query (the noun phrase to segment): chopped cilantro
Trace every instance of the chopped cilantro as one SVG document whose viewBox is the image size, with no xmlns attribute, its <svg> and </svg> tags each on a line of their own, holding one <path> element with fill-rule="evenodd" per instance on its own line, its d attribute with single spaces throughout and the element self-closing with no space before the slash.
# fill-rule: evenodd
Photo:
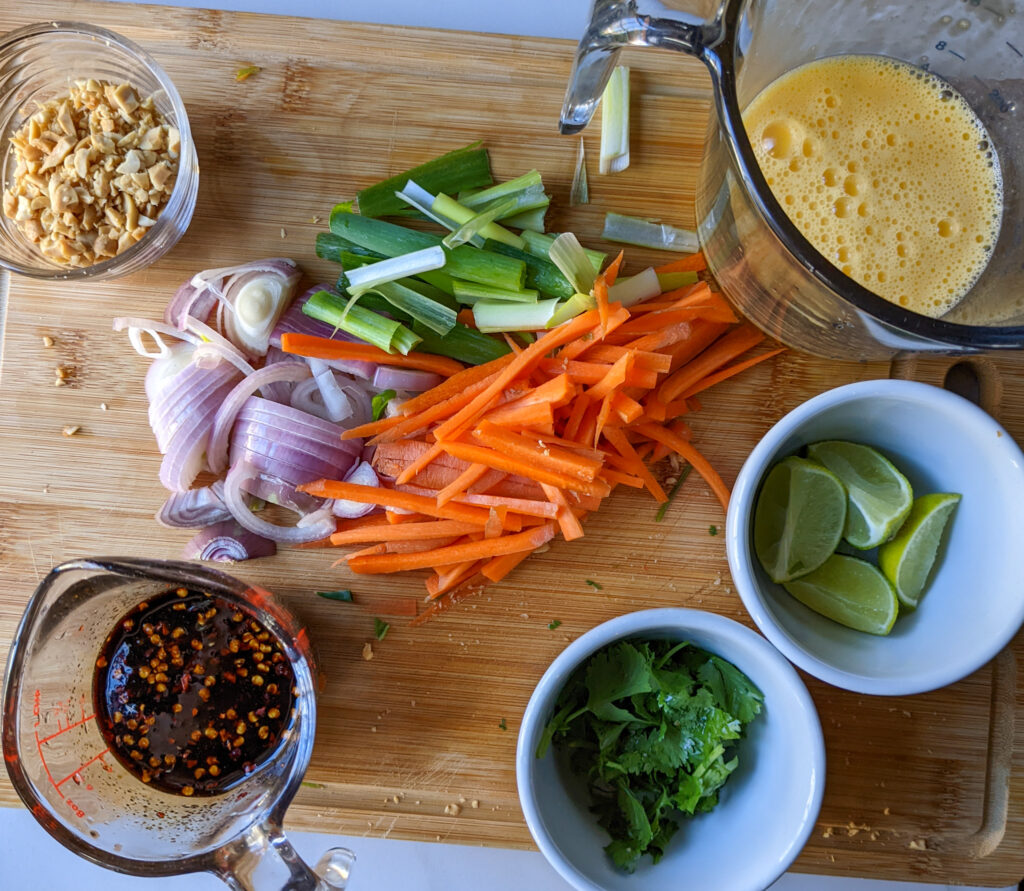
<svg viewBox="0 0 1024 891">
<path fill-rule="evenodd" d="M 503 716 L 500 720 L 498 725 L 500 730 L 505 731 L 508 729 L 506 720 Z"/>
<path fill-rule="evenodd" d="M 760 713 L 764 696 L 743 673 L 725 660 L 684 642 L 631 640 L 616 642 L 594 654 L 574 672 L 556 701 L 555 714 L 544 730 L 536 754 L 541 758 L 552 743 L 567 752 L 570 768 L 588 782 L 594 814 L 611 839 L 605 850 L 617 867 L 631 873 L 645 853 L 658 863 L 683 816 L 708 812 L 718 803 L 718 791 L 738 764 L 736 746 L 747 724 Z"/>
<path fill-rule="evenodd" d="M 661 522 L 664 518 L 668 508 L 686 479 L 691 469 L 690 465 L 681 468 L 677 481 L 667 495 L 667 501 L 662 504 L 658 509 L 655 516 L 656 522 Z"/>
<path fill-rule="evenodd" d="M 595 581 L 586 578 L 585 583 L 598 591 L 603 590 L 602 585 Z"/>
<path fill-rule="evenodd" d="M 302 780 L 301 785 L 309 788 L 322 789 L 326 788 L 325 784 L 316 782 Z"/>
<path fill-rule="evenodd" d="M 718 527 L 713 524 L 709 526 L 709 536 L 717 536 L 718 532 Z"/>
<path fill-rule="evenodd" d="M 387 633 L 390 627 L 389 623 L 379 618 L 374 617 L 374 633 L 377 640 L 383 640 Z"/>
<path fill-rule="evenodd" d="M 554 631 L 562 624 L 561 620 L 555 619 L 550 622 L 547 626 L 549 630 Z"/>
<path fill-rule="evenodd" d="M 351 591 L 347 589 L 332 591 L 319 591 L 315 592 L 317 595 L 326 599 L 347 602 L 353 602 L 353 596 Z"/>
<path fill-rule="evenodd" d="M 235 73 L 235 79 L 240 82 L 244 81 L 261 71 L 261 67 L 253 65 L 238 68 Z"/>
<path fill-rule="evenodd" d="M 395 390 L 391 389 L 387 389 L 372 397 L 371 403 L 372 409 L 372 419 L 375 421 L 380 420 L 389 402 L 397 395 Z"/>
</svg>

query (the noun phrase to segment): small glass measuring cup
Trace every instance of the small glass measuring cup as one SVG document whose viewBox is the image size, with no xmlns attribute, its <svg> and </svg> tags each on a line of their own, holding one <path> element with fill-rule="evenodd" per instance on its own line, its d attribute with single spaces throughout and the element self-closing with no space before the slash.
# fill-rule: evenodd
<svg viewBox="0 0 1024 891">
<path fill-rule="evenodd" d="M 622 46 L 639 45 L 673 49 L 701 58 L 711 73 L 717 116 L 711 119 L 696 197 L 698 232 L 710 268 L 726 294 L 746 317 L 781 342 L 824 357 L 864 359 L 888 358 L 902 351 L 964 352 L 1024 348 L 1024 194 L 1024 126 L 1019 105 L 1024 103 L 1024 20 L 1011 0 L 844 0 L 676 0 L 671 5 L 686 11 L 667 18 L 640 13 L 638 0 L 595 0 L 590 24 L 579 46 L 561 117 L 561 131 L 574 134 L 590 121 Z M 936 73 L 957 88 L 988 130 L 1002 170 L 1004 197 L 1003 225 L 989 265 L 957 307 L 940 320 L 924 317 L 887 301 L 848 278 L 804 238 L 772 194 L 759 167 L 741 118 L 742 109 L 765 87 L 786 72 L 812 60 L 842 54 L 873 54 L 897 58 Z"/>
<path fill-rule="evenodd" d="M 248 586 L 220 572 L 189 563 L 112 558 L 74 560 L 54 568 L 34 592 L 11 648 L 3 690 L 2 743 L 5 762 L 15 789 L 43 827 L 70 850 L 101 866 L 140 876 L 162 876 L 208 871 L 236 889 L 308 891 L 344 888 L 355 856 L 344 848 L 330 848 L 313 871 L 299 857 L 281 830 L 284 814 L 299 786 L 312 752 L 315 728 L 317 668 L 309 638 L 297 621 L 268 591 Z M 94 665 L 109 632 L 135 605 L 174 586 L 205 591 L 239 605 L 279 639 L 296 677 L 295 717 L 270 760 L 226 793 L 186 799 L 143 783 L 111 755 L 93 712 Z"/>
</svg>

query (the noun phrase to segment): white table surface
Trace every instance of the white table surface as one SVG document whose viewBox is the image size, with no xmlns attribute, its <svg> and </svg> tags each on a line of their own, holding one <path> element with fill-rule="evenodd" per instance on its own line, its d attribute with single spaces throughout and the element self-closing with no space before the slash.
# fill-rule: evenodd
<svg viewBox="0 0 1024 891">
<path fill-rule="evenodd" d="M 291 837 L 300 854 L 313 864 L 327 847 L 344 844 L 356 853 L 357 861 L 349 887 L 354 891 L 435 891 L 564 891 L 568 887 L 538 853 L 298 832 Z M 177 0 L 164 5 L 216 7 L 226 10 L 274 13 L 332 19 L 577 39 L 585 24 L 591 0 L 375 0 L 371 3 L 340 0 Z M 225 886 L 209 875 L 145 880 L 113 873 L 79 859 L 50 838 L 26 811 L 0 808 L 0 890 L 19 891 L 118 891 L 136 889 L 159 891 L 214 891 Z M 787 874 L 772 887 L 777 891 L 901 891 L 951 889 L 955 886 Z M 957 886 L 960 891 L 982 891 Z"/>
</svg>

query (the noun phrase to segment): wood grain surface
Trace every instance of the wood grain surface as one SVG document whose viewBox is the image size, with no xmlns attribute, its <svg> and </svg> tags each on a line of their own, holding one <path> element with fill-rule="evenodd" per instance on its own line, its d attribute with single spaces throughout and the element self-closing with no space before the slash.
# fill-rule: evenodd
<svg viewBox="0 0 1024 891">
<path fill-rule="evenodd" d="M 163 500 L 142 385 L 146 365 L 109 326 L 114 315 L 158 315 L 179 283 L 198 270 L 265 256 L 291 255 L 314 281 L 333 271 L 314 256 L 313 242 L 333 204 L 369 183 L 478 138 L 486 140 L 499 178 L 537 167 L 557 199 L 549 223 L 597 246 L 603 212 L 612 209 L 688 224 L 709 108 L 710 82 L 697 62 L 647 51 L 628 57 L 634 73 L 632 166 L 616 177 L 590 176 L 592 205 L 570 210 L 566 202 L 578 143 L 557 134 L 556 121 L 573 51 L 567 42 L 116 4 L 41 1 L 0 10 L 0 32 L 35 20 L 75 19 L 112 27 L 144 45 L 170 73 L 188 106 L 201 166 L 199 206 L 185 240 L 163 260 L 130 280 L 69 286 L 10 279 L 0 310 L 0 660 L 33 588 L 52 566 L 71 557 L 105 554 L 176 558 L 191 533 L 162 529 L 151 518 Z M 679 605 L 710 609 L 751 625 L 730 583 L 722 537 L 708 534 L 725 519 L 706 487 L 694 475 L 659 525 L 650 498 L 619 490 L 577 543 L 559 542 L 518 569 L 511 578 L 423 628 L 397 618 L 369 662 L 360 656 L 380 603 L 423 594 L 419 578 L 355 578 L 331 566 L 332 552 L 283 549 L 277 557 L 238 565 L 234 574 L 277 591 L 312 629 L 326 670 L 317 741 L 308 781 L 288 814 L 291 828 L 521 848 L 532 845 L 515 797 L 514 752 L 519 720 L 535 682 L 566 643 L 605 619 L 644 607 Z M 806 678 L 825 730 L 828 759 L 826 794 L 818 826 L 794 868 L 809 872 L 1001 886 L 1024 876 L 1024 744 L 1022 637 L 995 660 L 956 686 L 906 699 L 850 694 Z M 788 353 L 709 393 L 693 423 L 696 441 L 731 484 L 756 440 L 784 413 L 818 392 L 851 381 L 892 375 L 942 383 L 952 359 L 845 365 Z M 1024 437 L 1024 367 L 1016 357 L 971 360 L 982 374 L 981 402 L 1021 441 Z M 328 602 L 313 591 L 351 586 L 362 606 Z M 239 84 L 233 72 L 247 63 L 262 66 L 260 73 Z M 57 364 L 71 371 L 67 387 L 52 386 Z M 585 133 L 590 158 L 597 159 L 598 131 Z M 0 804 L 18 801 L 3 776 Z M 637 270 L 648 256 L 633 250 L 629 264 Z M 64 425 L 81 426 L 73 438 L 60 435 Z"/>
</svg>

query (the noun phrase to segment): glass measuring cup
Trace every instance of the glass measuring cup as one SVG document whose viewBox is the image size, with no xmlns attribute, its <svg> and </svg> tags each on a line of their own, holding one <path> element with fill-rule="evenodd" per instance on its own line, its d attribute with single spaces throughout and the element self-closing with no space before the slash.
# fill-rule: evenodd
<svg viewBox="0 0 1024 891">
<path fill-rule="evenodd" d="M 329 849 L 314 871 L 302 862 L 281 829 L 284 813 L 298 788 L 312 752 L 315 728 L 317 667 L 307 633 L 270 593 L 244 584 L 218 571 L 187 563 L 114 558 L 68 561 L 52 570 L 33 594 L 12 646 L 3 688 L 2 743 L 5 762 L 15 789 L 43 827 L 70 850 L 101 866 L 140 876 L 164 876 L 207 870 L 237 889 L 308 891 L 344 888 L 355 855 L 343 848 Z M 270 759 L 222 795 L 189 798 L 169 793 L 142 782 L 111 754 L 93 713 L 93 682 L 96 660 L 109 632 L 135 605 L 173 586 L 205 591 L 239 605 L 279 639 L 293 669 L 297 691 L 294 718 Z"/>
<path fill-rule="evenodd" d="M 561 117 L 562 132 L 576 133 L 589 123 L 621 49 L 630 44 L 679 50 L 703 60 L 712 76 L 716 114 L 710 122 L 695 202 L 699 237 L 710 268 L 727 296 L 748 319 L 785 344 L 826 357 L 863 359 L 888 358 L 902 351 L 964 352 L 1024 348 L 1024 207 L 1021 202 L 1024 173 L 1024 126 L 1019 105 L 1024 102 L 1024 20 L 1011 0 L 845 0 L 675 0 L 684 13 L 659 17 L 641 13 L 637 0 L 595 0 L 590 24 L 579 45 Z M 760 170 L 741 118 L 742 109 L 764 88 L 786 72 L 812 60 L 843 54 L 869 54 L 893 57 L 927 69 L 950 82 L 967 101 L 989 132 L 1003 176 L 1004 207 L 1001 231 L 988 266 L 961 302 L 942 319 L 928 318 L 886 301 L 844 275 L 799 232 L 773 195 Z"/>
</svg>

